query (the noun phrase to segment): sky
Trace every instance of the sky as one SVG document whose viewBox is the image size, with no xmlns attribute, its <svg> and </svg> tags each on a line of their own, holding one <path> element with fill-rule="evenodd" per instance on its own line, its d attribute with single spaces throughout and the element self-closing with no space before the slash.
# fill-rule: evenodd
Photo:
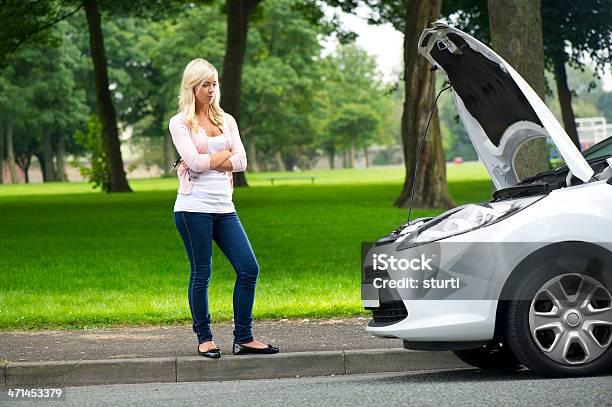
<svg viewBox="0 0 612 407">
<path fill-rule="evenodd" d="M 363 48 L 370 54 L 376 57 L 379 68 L 383 76 L 384 82 L 390 82 L 395 81 L 397 77 L 397 73 L 401 71 L 403 52 L 403 36 L 399 31 L 395 30 L 391 24 L 378 25 L 368 25 L 364 17 L 367 15 L 367 10 L 362 8 L 357 11 L 357 15 L 349 14 L 330 7 L 326 7 L 325 13 L 330 17 L 335 12 L 340 15 L 340 20 L 344 27 L 358 34 L 357 44 Z M 609 66 L 603 78 L 603 89 L 606 91 L 612 91 L 612 72 Z M 331 52 L 336 48 L 336 41 L 331 41 L 326 43 L 323 53 L 327 54 Z"/>
<path fill-rule="evenodd" d="M 375 56 L 377 60 L 379 69 L 383 75 L 384 80 L 387 82 L 395 81 L 397 77 L 397 73 L 401 71 L 403 55 L 403 34 L 393 28 L 392 24 L 376 25 L 368 25 L 364 17 L 368 14 L 366 9 L 359 9 L 356 15 L 346 13 L 330 7 L 326 7 L 325 13 L 330 17 L 335 12 L 339 14 L 341 23 L 345 28 L 358 34 L 357 43 L 360 47 L 364 48 L 369 54 Z M 337 42 L 334 40 L 326 43 L 322 54 L 327 54 L 331 52 L 335 49 Z"/>
</svg>

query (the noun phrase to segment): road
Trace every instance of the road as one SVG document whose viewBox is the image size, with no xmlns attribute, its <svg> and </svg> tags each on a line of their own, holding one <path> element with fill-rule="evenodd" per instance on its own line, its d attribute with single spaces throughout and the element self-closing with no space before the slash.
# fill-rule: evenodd
<svg viewBox="0 0 612 407">
<path fill-rule="evenodd" d="M 597 406 L 612 405 L 612 376 L 589 378 L 555 379 L 541 378 L 527 371 L 508 373 L 484 372 L 474 369 L 440 371 L 285 379 L 250 381 L 124 385 L 90 386 L 66 388 L 66 401 L 53 403 L 40 401 L 31 402 L 17 401 L 8 403 L 2 399 L 2 405 L 26 406 L 59 405 L 84 406 L 108 405 L 117 406 L 238 406 L 242 405 L 271 407 L 275 406 L 314 405 L 352 406 L 441 405 L 480 405 L 511 406 L 516 405 Z"/>
</svg>

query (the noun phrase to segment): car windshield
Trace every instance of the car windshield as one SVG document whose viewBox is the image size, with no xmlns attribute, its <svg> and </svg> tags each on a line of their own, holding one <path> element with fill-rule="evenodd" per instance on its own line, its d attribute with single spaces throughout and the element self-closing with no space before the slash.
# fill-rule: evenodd
<svg viewBox="0 0 612 407">
<path fill-rule="evenodd" d="M 540 182 L 548 182 L 560 176 L 565 177 L 567 173 L 567 167 L 558 151 L 550 139 L 547 139 L 547 143 L 549 148 L 549 155 L 551 170 L 542 172 L 530 177 L 524 179 L 517 185 L 525 185 Z M 601 161 L 606 157 L 612 156 L 612 137 L 609 137 L 598 143 L 583 151 L 582 154 L 591 166 L 595 165 Z"/>
<path fill-rule="evenodd" d="M 582 154 L 588 162 L 595 159 L 612 155 L 612 137 L 609 137 L 583 151 Z M 549 154 L 551 171 L 562 170 L 566 169 L 565 163 L 550 138 L 547 138 L 547 142 L 549 150 Z"/>
<path fill-rule="evenodd" d="M 607 156 L 612 154 L 612 137 L 609 137 L 604 140 L 594 145 L 583 152 L 584 157 L 589 160 L 602 157 Z"/>
</svg>

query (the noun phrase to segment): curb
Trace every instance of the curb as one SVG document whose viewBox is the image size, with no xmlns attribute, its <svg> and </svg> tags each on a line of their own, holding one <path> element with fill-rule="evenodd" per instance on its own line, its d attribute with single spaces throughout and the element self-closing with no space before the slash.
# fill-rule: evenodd
<svg viewBox="0 0 612 407">
<path fill-rule="evenodd" d="M 208 359 L 197 356 L 186 357 L 90 360 L 41 362 L 9 362 L 0 369 L 0 383 L 4 388 L 67 386 L 169 382 L 188 382 L 248 380 L 315 376 L 325 376 L 460 368 L 467 366 L 450 352 L 424 352 L 395 349 L 377 350 L 360 350 L 282 353 L 274 355 L 248 355 L 242 356 L 226 355 L 219 359 Z"/>
</svg>

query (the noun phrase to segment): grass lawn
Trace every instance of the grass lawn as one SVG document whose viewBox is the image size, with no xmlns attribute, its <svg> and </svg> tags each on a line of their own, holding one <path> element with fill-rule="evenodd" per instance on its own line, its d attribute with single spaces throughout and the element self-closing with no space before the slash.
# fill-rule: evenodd
<svg viewBox="0 0 612 407">
<path fill-rule="evenodd" d="M 83 183 L 24 185 L 0 185 L 0 329 L 54 327 L 74 327 L 183 322 L 190 321 L 187 291 L 189 264 L 182 242 L 173 224 L 172 210 L 178 181 L 173 179 L 130 180 L 134 194 L 99 194 Z M 261 267 L 254 312 L 256 318 L 311 317 L 354 315 L 363 313 L 360 301 L 360 242 L 373 241 L 406 221 L 406 211 L 391 206 L 401 189 L 403 168 L 376 168 L 363 170 L 308 171 L 300 174 L 318 176 L 315 186 L 307 181 L 290 181 L 269 187 L 269 173 L 248 174 L 250 188 L 236 189 L 234 200 Z M 459 166 L 449 165 L 449 187 L 457 204 L 490 199 L 491 184 L 481 166 L 474 162 Z M 232 319 L 231 298 L 235 274 L 219 250 L 215 248 L 210 293 L 211 313 L 214 321 Z M 414 216 L 437 214 L 440 210 L 414 210 Z"/>
</svg>

